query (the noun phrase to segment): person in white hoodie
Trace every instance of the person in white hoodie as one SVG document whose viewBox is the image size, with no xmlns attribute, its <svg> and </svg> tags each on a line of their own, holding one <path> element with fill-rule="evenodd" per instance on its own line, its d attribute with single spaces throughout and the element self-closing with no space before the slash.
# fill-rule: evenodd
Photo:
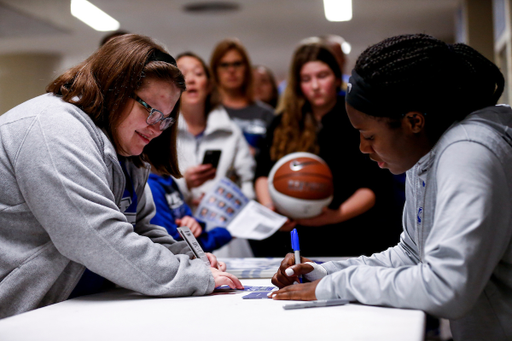
<svg viewBox="0 0 512 341">
<path fill-rule="evenodd" d="M 190 250 L 185 242 L 176 242 L 163 227 L 149 224 L 155 210 L 151 193 L 146 184 L 151 165 L 163 173 L 180 177 L 176 154 L 177 121 L 180 95 L 185 88 L 184 79 L 173 57 L 147 37 L 136 35 L 123 35 L 108 42 L 83 62 L 67 71 L 47 86 L 47 93 L 19 105 L 0 117 L 0 236 L 0 319 L 81 295 L 99 292 L 111 283 L 151 296 L 173 296 L 204 295 L 212 292 L 215 287 L 226 284 L 233 288 L 243 288 L 235 276 L 223 272 L 225 265 L 209 254 L 209 266 L 199 259 L 192 259 Z"/>
<path fill-rule="evenodd" d="M 304 258 L 294 267 L 294 256 L 288 254 L 271 282 L 283 288 L 271 295 L 276 299 L 308 300 L 342 298 L 366 304 L 419 309 L 435 316 L 449 318 L 454 340 L 512 340 L 512 224 L 512 111 L 510 107 L 496 104 L 504 89 L 504 77 L 494 64 L 472 48 L 464 44 L 447 44 L 430 36 L 418 34 L 392 37 L 368 48 L 358 59 L 349 82 L 346 102 L 348 117 L 360 134 L 360 150 L 384 168 L 395 174 L 407 171 L 406 196 L 403 218 L 403 233 L 397 246 L 371 256 L 317 265 Z M 291 285 L 301 273 L 310 283 Z"/>
<path fill-rule="evenodd" d="M 194 211 L 202 197 L 220 178 L 227 177 L 233 180 L 241 189 L 244 194 L 251 200 L 255 197 L 253 182 L 255 162 L 248 145 L 241 130 L 230 118 L 226 111 L 220 104 L 219 96 L 211 79 L 211 72 L 202 59 L 192 52 L 181 53 L 177 58 L 177 65 L 184 74 L 187 88 L 181 98 L 181 114 L 183 118 L 178 125 L 178 154 L 180 169 L 184 176 L 176 181 L 185 199 Z M 213 252 L 219 257 L 252 257 L 252 251 L 246 239 L 234 239 L 222 248 Z M 206 150 L 221 150 L 221 155 L 216 169 L 210 164 L 201 164 Z M 208 231 L 216 226 L 206 226 Z"/>
</svg>

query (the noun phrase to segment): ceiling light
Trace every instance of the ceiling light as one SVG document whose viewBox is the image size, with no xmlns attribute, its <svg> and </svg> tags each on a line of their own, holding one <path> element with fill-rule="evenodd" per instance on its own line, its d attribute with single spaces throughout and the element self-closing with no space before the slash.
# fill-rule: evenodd
<svg viewBox="0 0 512 341">
<path fill-rule="evenodd" d="M 342 50 L 345 54 L 350 54 L 351 50 L 351 46 L 350 43 L 346 42 L 343 42 L 341 46 Z"/>
<path fill-rule="evenodd" d="M 352 19 L 352 0 L 324 0 L 324 8 L 325 16 L 327 20 L 333 22 L 348 21 Z"/>
<path fill-rule="evenodd" d="M 94 29 L 98 31 L 113 31 L 118 30 L 120 26 L 119 22 L 88 1 L 86 0 L 71 0 L 71 14 L 75 17 L 82 21 Z"/>
<path fill-rule="evenodd" d="M 239 10 L 240 7 L 238 3 L 222 1 L 211 1 L 209 2 L 200 2 L 190 3 L 183 6 L 185 12 L 196 13 L 218 13 Z"/>
</svg>

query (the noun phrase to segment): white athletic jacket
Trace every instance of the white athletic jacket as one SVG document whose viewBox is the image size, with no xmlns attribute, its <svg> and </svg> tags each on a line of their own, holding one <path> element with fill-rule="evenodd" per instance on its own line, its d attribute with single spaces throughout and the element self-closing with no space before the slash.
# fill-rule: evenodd
<svg viewBox="0 0 512 341">
<path fill-rule="evenodd" d="M 239 127 L 231 120 L 223 107 L 219 107 L 208 114 L 206 128 L 202 137 L 198 139 L 189 132 L 185 119 L 181 118 L 179 122 L 178 149 L 179 164 L 182 175 L 189 167 L 201 164 L 205 150 L 212 149 L 222 151 L 215 178 L 192 190 L 188 190 L 184 177 L 176 181 L 187 202 L 201 197 L 205 193 L 221 178 L 225 177 L 234 172 L 239 179 L 242 191 L 250 200 L 255 197 L 253 181 L 255 165 L 254 159 L 250 152 L 249 147 Z M 233 239 L 230 243 L 213 253 L 219 257 L 252 257 L 252 252 L 247 241 L 242 239 Z M 209 230 L 214 226 L 208 226 Z"/>
<path fill-rule="evenodd" d="M 329 274 L 322 279 L 316 289 L 317 299 L 343 298 L 367 304 L 419 309 L 434 315 L 450 319 L 453 336 L 457 340 L 512 340 L 512 110 L 507 106 L 494 106 L 473 113 L 461 122 L 453 125 L 447 130 L 432 150 L 407 172 L 406 197 L 403 219 L 404 230 L 398 245 L 381 253 L 340 262 L 330 262 L 323 265 Z"/>
</svg>

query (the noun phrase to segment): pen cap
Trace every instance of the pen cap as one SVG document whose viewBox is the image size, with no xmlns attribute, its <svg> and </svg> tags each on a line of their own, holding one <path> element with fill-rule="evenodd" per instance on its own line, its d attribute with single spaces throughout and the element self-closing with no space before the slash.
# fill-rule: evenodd
<svg viewBox="0 0 512 341">
<path fill-rule="evenodd" d="M 292 248 L 294 251 L 298 251 L 300 250 L 298 233 L 295 227 L 291 232 L 291 240 Z"/>
</svg>

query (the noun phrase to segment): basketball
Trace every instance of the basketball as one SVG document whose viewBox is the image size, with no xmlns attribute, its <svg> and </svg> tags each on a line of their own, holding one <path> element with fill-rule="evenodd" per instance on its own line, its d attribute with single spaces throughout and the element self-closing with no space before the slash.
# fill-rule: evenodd
<svg viewBox="0 0 512 341">
<path fill-rule="evenodd" d="M 269 175 L 268 182 L 270 195 L 275 206 L 278 211 L 287 216 L 293 219 L 314 217 L 321 213 L 323 207 L 327 206 L 331 202 L 333 193 L 332 174 L 327 164 L 318 156 L 310 153 L 302 152 L 287 154 L 277 162 L 272 169 Z"/>
</svg>

